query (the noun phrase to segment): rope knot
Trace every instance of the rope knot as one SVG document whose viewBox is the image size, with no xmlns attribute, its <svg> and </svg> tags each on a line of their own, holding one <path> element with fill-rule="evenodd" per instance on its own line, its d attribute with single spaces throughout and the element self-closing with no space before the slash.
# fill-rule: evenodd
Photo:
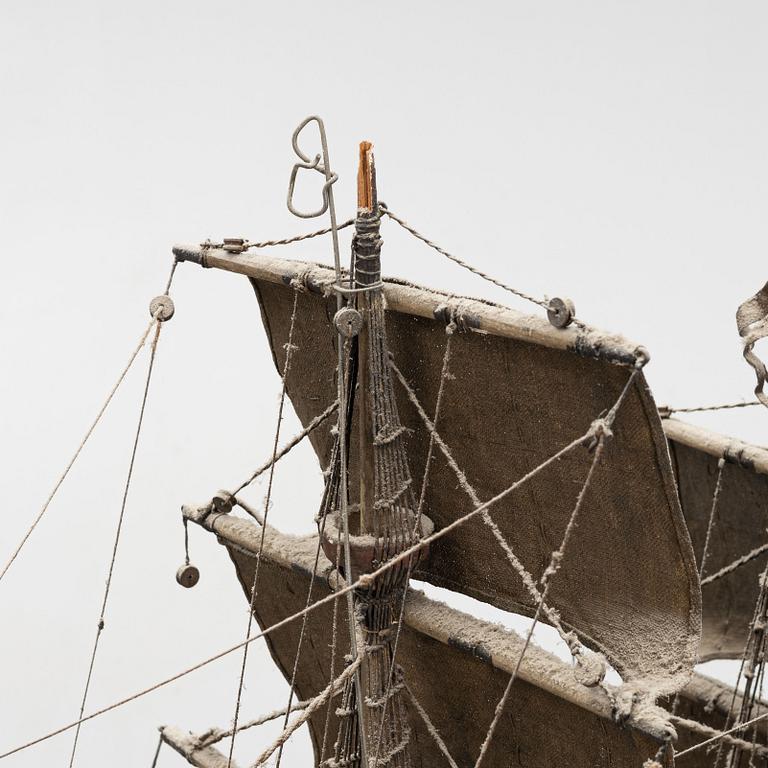
<svg viewBox="0 0 768 768">
<path fill-rule="evenodd" d="M 571 654 L 575 657 L 582 653 L 583 647 L 575 632 L 571 631 L 561 635 L 562 638 L 567 645 Z"/>
<path fill-rule="evenodd" d="M 664 742 L 659 748 L 654 758 L 646 760 L 643 764 L 643 768 L 664 768 L 665 765 L 669 766 L 674 764 L 674 753 L 672 743 L 677 737 L 676 732 L 670 726 L 665 736 Z"/>
<path fill-rule="evenodd" d="M 613 436 L 611 427 L 612 421 L 612 415 L 608 414 L 607 416 L 599 417 L 592 422 L 583 442 L 589 453 L 594 452 L 598 446 L 605 442 L 605 440 Z"/>
<path fill-rule="evenodd" d="M 235 502 L 235 498 L 233 494 L 226 490 L 219 490 L 212 498 L 210 504 L 210 511 L 222 514 L 229 514 L 233 509 Z"/>
<path fill-rule="evenodd" d="M 309 293 L 309 277 L 313 269 L 311 266 L 307 266 L 293 277 L 290 281 L 290 286 L 299 293 Z"/>
<path fill-rule="evenodd" d="M 639 346 L 634 350 L 635 362 L 635 369 L 642 369 L 650 360 L 650 354 L 648 350 L 643 346 Z"/>
<path fill-rule="evenodd" d="M 604 417 L 596 419 L 592 422 L 589 433 L 590 437 L 600 440 L 612 437 L 613 434 L 609 420 Z"/>
<path fill-rule="evenodd" d="M 461 303 L 454 304 L 442 303 L 433 312 L 435 318 L 441 320 L 446 323 L 445 333 L 450 336 L 456 332 L 464 332 L 472 327 L 477 325 L 477 320 L 462 308 Z"/>
<path fill-rule="evenodd" d="M 575 657 L 574 677 L 578 683 L 587 687 L 593 687 L 599 685 L 604 679 L 607 667 L 607 663 L 603 654 L 591 653 L 586 653 L 582 649 Z"/>
<path fill-rule="evenodd" d="M 386 424 L 377 432 L 374 438 L 373 445 L 385 445 L 392 442 L 405 433 L 411 431 L 404 426 L 401 425 L 396 427 L 391 424 Z"/>
<path fill-rule="evenodd" d="M 550 562 L 545 571 L 543 577 L 544 580 L 548 580 L 558 571 L 561 566 L 563 555 L 563 551 L 557 550 L 552 552 Z"/>
</svg>

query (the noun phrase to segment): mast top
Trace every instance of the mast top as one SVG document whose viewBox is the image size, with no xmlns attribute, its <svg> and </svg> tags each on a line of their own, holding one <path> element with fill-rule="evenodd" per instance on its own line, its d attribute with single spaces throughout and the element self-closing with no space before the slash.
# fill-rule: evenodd
<svg viewBox="0 0 768 768">
<path fill-rule="evenodd" d="M 359 162 L 357 182 L 358 190 L 358 208 L 359 212 L 370 213 L 376 210 L 378 204 L 376 186 L 375 165 L 373 151 L 373 144 L 368 141 L 361 141 L 359 147 Z"/>
</svg>

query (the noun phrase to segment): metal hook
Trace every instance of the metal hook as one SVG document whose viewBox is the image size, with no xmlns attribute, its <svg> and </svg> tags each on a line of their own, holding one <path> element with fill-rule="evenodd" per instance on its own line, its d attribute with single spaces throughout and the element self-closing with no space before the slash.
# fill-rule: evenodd
<svg viewBox="0 0 768 768">
<path fill-rule="evenodd" d="M 302 161 L 294 164 L 291 173 L 287 197 L 287 206 L 290 212 L 301 218 L 314 218 L 320 216 L 326 212 L 332 204 L 332 192 L 330 188 L 337 181 L 338 175 L 330 171 L 330 166 L 325 128 L 322 119 L 317 116 L 309 116 L 295 130 L 292 137 L 292 145 L 295 153 Z M 317 211 L 305 212 L 299 210 L 294 206 L 293 201 L 297 174 L 300 169 L 315 170 L 324 175 L 326 179 L 322 189 L 323 204 Z M 313 160 L 301 150 L 298 143 L 300 134 L 309 123 L 313 121 L 317 123 L 321 141 L 322 154 L 316 154 Z"/>
<path fill-rule="evenodd" d="M 304 119 L 295 130 L 292 137 L 292 146 L 296 155 L 300 158 L 300 162 L 295 163 L 291 172 L 287 196 L 287 208 L 295 215 L 301 218 L 315 218 L 328 211 L 330 216 L 336 279 L 337 284 L 341 284 L 341 267 L 339 251 L 338 232 L 334 197 L 332 187 L 339 177 L 331 169 L 326 132 L 323 121 L 319 116 L 313 115 Z M 293 204 L 293 199 L 297 174 L 300 169 L 315 170 L 324 175 L 326 180 L 322 188 L 323 204 L 319 210 L 307 213 L 297 210 Z M 299 136 L 306 126 L 312 122 L 317 123 L 321 144 L 322 154 L 318 154 L 312 159 L 302 151 L 299 145 Z M 339 310 L 342 305 L 342 298 L 339 294 Z"/>
</svg>

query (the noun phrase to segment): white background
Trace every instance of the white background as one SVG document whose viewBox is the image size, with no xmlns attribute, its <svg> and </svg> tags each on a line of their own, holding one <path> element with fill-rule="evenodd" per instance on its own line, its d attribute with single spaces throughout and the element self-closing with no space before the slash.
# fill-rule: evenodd
<svg viewBox="0 0 768 768">
<path fill-rule="evenodd" d="M 741 357 L 733 312 L 768 279 L 765 216 L 768 199 L 767 6 L 757 2 L 523 2 L 321 3 L 24 1 L 0 5 L 0 228 L 2 263 L 0 415 L 0 560 L 5 560 L 46 497 L 148 321 L 147 302 L 164 288 L 172 243 L 224 237 L 277 238 L 316 227 L 291 217 L 283 202 L 291 163 L 290 133 L 304 116 L 318 111 L 327 121 L 341 219 L 354 212 L 357 142 L 375 141 L 380 198 L 430 236 L 478 266 L 536 295 L 570 295 L 583 319 L 647 345 L 653 358 L 646 371 L 660 403 L 695 405 L 751 399 L 754 376 Z M 245 601 L 224 553 L 211 536 L 191 530 L 192 557 L 203 573 L 196 590 L 180 590 L 173 576 L 183 557 L 180 503 L 204 499 L 245 476 L 270 453 L 279 388 L 251 289 L 245 279 L 184 264 L 173 285 L 178 314 L 164 330 L 88 709 L 98 708 L 243 638 L 247 616 Z M 141 391 L 146 352 L 23 553 L 0 585 L 0 752 L 75 719 L 96 624 Z M 160 722 L 199 730 L 231 719 L 240 657 L 235 654 L 166 689 L 83 726 L 77 766 L 149 766 Z M 385 222 L 385 272 L 528 307 L 457 268 Z M 272 521 L 287 531 L 309 530 L 322 480 L 308 446 L 300 447 L 277 470 Z M 247 718 L 283 705 L 286 687 L 261 644 L 252 651 L 243 710 Z M 719 430 L 765 444 L 768 414 L 755 408 L 691 418 Z M 10 766 L 67 765 L 71 732 L 5 761 Z M 241 765 L 274 737 L 274 727 L 239 741 Z M 329 240 L 316 240 L 279 254 L 329 260 Z M 309 754 L 305 735 L 286 751 L 286 766 Z M 182 764 L 168 749 L 159 766 Z M 286 438 L 297 429 L 292 413 L 283 426 Z"/>
</svg>

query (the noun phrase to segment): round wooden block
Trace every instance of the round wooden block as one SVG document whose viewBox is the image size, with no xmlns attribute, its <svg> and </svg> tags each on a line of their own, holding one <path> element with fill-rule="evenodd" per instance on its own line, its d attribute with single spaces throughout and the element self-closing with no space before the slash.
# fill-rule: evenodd
<svg viewBox="0 0 768 768">
<path fill-rule="evenodd" d="M 174 304 L 171 298 L 166 295 L 161 295 L 152 299 L 150 303 L 150 315 L 163 323 L 173 317 L 175 310 Z"/>
<path fill-rule="evenodd" d="M 191 564 L 184 564 L 176 571 L 176 579 L 178 584 L 186 588 L 192 588 L 198 583 L 200 574 L 198 568 Z"/>
</svg>

